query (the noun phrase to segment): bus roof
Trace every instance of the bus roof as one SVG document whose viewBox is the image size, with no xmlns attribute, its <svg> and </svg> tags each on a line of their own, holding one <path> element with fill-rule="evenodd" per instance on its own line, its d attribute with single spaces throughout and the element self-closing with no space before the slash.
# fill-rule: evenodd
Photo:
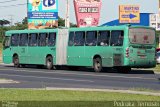
<svg viewBox="0 0 160 107">
<path fill-rule="evenodd" d="M 154 28 L 147 26 L 131 25 L 128 24 L 126 25 L 112 26 L 105 26 L 93 27 L 89 27 L 75 28 L 70 28 L 71 32 L 73 29 L 73 31 L 84 30 L 84 31 L 87 30 L 104 30 L 102 29 L 107 30 L 105 29 L 112 30 L 122 30 L 128 28 L 140 28 L 153 29 L 154 31 Z"/>
</svg>

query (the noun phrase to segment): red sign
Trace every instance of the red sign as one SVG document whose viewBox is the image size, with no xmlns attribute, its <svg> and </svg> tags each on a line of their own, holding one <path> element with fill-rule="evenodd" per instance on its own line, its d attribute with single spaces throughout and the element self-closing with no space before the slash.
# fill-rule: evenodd
<svg viewBox="0 0 160 107">
<path fill-rule="evenodd" d="M 100 15 L 101 5 L 101 3 L 102 5 L 101 0 L 74 0 L 74 4 L 76 16 L 77 23 L 78 27 L 82 27 L 93 26 L 98 26 L 99 22 Z"/>
</svg>

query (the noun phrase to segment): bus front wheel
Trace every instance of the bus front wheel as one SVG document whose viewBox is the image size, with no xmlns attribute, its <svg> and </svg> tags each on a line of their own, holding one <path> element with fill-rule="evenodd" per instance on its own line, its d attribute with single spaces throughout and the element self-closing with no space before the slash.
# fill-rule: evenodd
<svg viewBox="0 0 160 107">
<path fill-rule="evenodd" d="M 101 58 L 97 57 L 98 58 L 94 58 L 93 63 L 93 67 L 95 72 L 101 72 L 102 70 L 102 62 Z"/>
<path fill-rule="evenodd" d="M 14 68 L 15 67 L 17 67 L 18 69 L 19 65 L 19 59 L 17 55 L 13 57 Z"/>
<path fill-rule="evenodd" d="M 46 59 L 46 65 L 47 69 L 51 70 L 53 67 L 53 60 L 51 56 L 48 56 Z"/>
</svg>

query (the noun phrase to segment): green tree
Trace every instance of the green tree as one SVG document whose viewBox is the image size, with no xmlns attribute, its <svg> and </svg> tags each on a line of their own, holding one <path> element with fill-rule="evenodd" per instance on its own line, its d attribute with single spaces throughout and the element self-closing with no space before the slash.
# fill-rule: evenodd
<svg viewBox="0 0 160 107">
<path fill-rule="evenodd" d="M 58 26 L 65 26 L 65 21 L 62 17 L 61 19 L 58 15 Z"/>
<path fill-rule="evenodd" d="M 58 17 L 58 26 L 65 26 L 65 20 L 62 18 Z M 77 25 L 76 24 L 70 23 L 70 27 L 77 27 Z"/>
<path fill-rule="evenodd" d="M 4 20 L 0 20 L 0 24 L 2 28 L 5 24 L 6 25 L 10 24 L 10 21 L 3 19 Z"/>
</svg>

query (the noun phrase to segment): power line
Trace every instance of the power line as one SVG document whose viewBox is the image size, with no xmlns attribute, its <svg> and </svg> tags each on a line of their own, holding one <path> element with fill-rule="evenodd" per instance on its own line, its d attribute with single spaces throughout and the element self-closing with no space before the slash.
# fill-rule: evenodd
<svg viewBox="0 0 160 107">
<path fill-rule="evenodd" d="M 27 3 L 22 3 L 24 4 L 18 4 L 12 5 L 0 6 L 0 8 L 4 8 L 9 7 L 18 6 L 27 5 Z"/>
<path fill-rule="evenodd" d="M 6 3 L 15 1 L 19 1 L 17 0 L 7 0 L 9 1 L 4 1 L 0 2 L 1 3 Z"/>
<path fill-rule="evenodd" d="M 11 15 L 0 15 L 0 17 L 9 17 Z"/>
</svg>

